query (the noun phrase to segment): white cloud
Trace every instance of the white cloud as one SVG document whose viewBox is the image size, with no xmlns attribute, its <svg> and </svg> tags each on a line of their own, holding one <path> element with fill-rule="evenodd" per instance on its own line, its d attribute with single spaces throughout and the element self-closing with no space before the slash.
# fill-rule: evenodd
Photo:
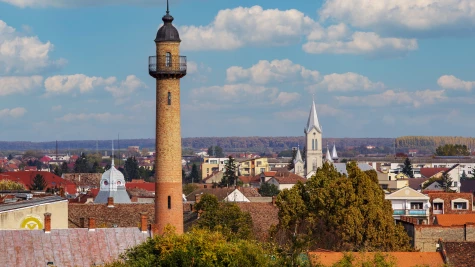
<svg viewBox="0 0 475 267">
<path fill-rule="evenodd" d="M 297 109 L 290 110 L 286 110 L 272 113 L 277 119 L 292 120 L 300 120 L 304 121 L 304 119 L 308 118 L 309 114 L 309 110 Z M 316 104 L 318 116 L 333 117 L 351 117 L 351 114 L 346 113 L 343 111 L 326 104 Z"/>
<path fill-rule="evenodd" d="M 31 73 L 37 73 L 49 68 L 55 68 L 60 67 L 66 64 L 66 59 L 52 60 L 49 57 L 54 47 L 49 41 L 45 43 L 39 40 L 38 36 L 24 36 L 16 31 L 13 27 L 8 26 L 4 21 L 0 20 L 0 73 L 8 74 Z"/>
<path fill-rule="evenodd" d="M 284 106 L 292 102 L 296 101 L 300 98 L 300 94 L 298 93 L 292 92 L 294 93 L 284 92 L 280 92 L 277 97 L 278 98 L 274 99 L 273 103 L 276 103 L 281 105 Z"/>
<path fill-rule="evenodd" d="M 312 28 L 316 26 L 316 22 L 298 10 L 292 9 L 283 11 L 276 9 L 269 9 L 265 10 L 259 6 L 248 7 L 239 7 L 231 9 L 220 10 L 212 23 L 205 26 L 183 26 L 179 29 L 182 41 L 182 48 L 188 50 L 230 50 L 239 48 L 245 45 L 286 45 L 292 43 L 298 43 L 303 35 L 309 32 Z"/>
<path fill-rule="evenodd" d="M 336 54 L 363 54 L 373 56 L 399 56 L 404 55 L 411 51 L 416 50 L 418 46 L 416 39 L 407 39 L 397 38 L 381 37 L 377 34 L 373 32 L 355 32 L 350 36 L 342 40 L 338 39 L 324 39 L 320 41 L 314 41 L 310 40 L 302 46 L 304 51 L 308 53 L 315 54 L 329 53 Z M 316 37 L 309 36 L 311 38 L 316 39 Z M 342 37 L 340 34 L 335 37 Z"/>
<path fill-rule="evenodd" d="M 25 108 L 21 107 L 17 107 L 17 108 L 10 109 L 6 109 L 0 110 L 0 118 L 18 118 L 23 116 L 27 111 Z"/>
<path fill-rule="evenodd" d="M 114 98 L 119 99 L 122 101 L 126 98 L 134 93 L 137 89 L 142 88 L 146 88 L 147 86 L 138 78 L 134 75 L 130 75 L 126 77 L 126 79 L 119 84 L 114 84 L 105 87 L 105 90 L 111 93 Z"/>
<path fill-rule="evenodd" d="M 386 86 L 381 82 L 372 82 L 368 77 L 355 73 L 349 72 L 341 74 L 336 73 L 330 74 L 323 76 L 323 79 L 317 83 L 313 85 L 308 86 L 306 89 L 311 92 L 314 92 L 319 89 L 325 89 L 329 91 L 362 91 L 377 90 L 382 89 Z"/>
<path fill-rule="evenodd" d="M 316 106 L 318 114 L 318 115 L 329 116 L 337 117 L 338 116 L 344 116 L 351 117 L 352 115 L 334 107 L 327 104 L 317 104 Z"/>
<path fill-rule="evenodd" d="M 61 122 L 71 122 L 84 121 L 88 121 L 92 120 L 102 122 L 112 122 L 114 121 L 126 119 L 126 118 L 127 117 L 122 114 L 100 113 L 80 113 L 78 114 L 70 113 L 55 119 L 56 121 Z"/>
<path fill-rule="evenodd" d="M 364 106 L 375 107 L 381 107 L 395 105 L 409 105 L 413 106 L 417 108 L 424 104 L 433 104 L 439 101 L 445 100 L 446 98 L 444 90 L 425 90 L 421 91 L 409 92 L 405 91 L 397 92 L 393 90 L 388 90 L 382 93 L 365 96 L 337 96 L 336 98 L 341 104 L 346 105 Z"/>
<path fill-rule="evenodd" d="M 105 78 L 99 77 L 89 77 L 83 74 L 76 74 L 72 75 L 60 75 L 49 77 L 45 80 L 45 86 L 47 94 L 61 94 L 68 93 L 75 90 L 79 90 L 82 94 L 90 91 L 98 87 L 100 87 L 114 84 L 118 80 L 114 77 Z"/>
<path fill-rule="evenodd" d="M 10 77 L 0 77 L 0 96 L 5 96 L 18 93 L 24 94 L 31 91 L 33 89 L 38 88 L 42 86 L 43 76 L 33 76 L 29 77 L 17 76 L 12 76 Z"/>
<path fill-rule="evenodd" d="M 53 111 L 59 111 L 63 108 L 62 107 L 61 105 L 56 105 L 58 106 L 54 106 L 50 109 Z"/>
<path fill-rule="evenodd" d="M 126 4 L 133 5 L 153 5 L 162 4 L 166 2 L 164 0 L 160 1 L 154 0 L 0 0 L 0 2 L 4 2 L 19 7 L 23 8 L 28 7 L 37 8 L 52 7 L 61 8 L 89 6 L 114 5 Z"/>
<path fill-rule="evenodd" d="M 327 0 L 319 12 L 321 19 L 324 20 L 331 19 L 335 21 L 342 21 L 360 28 L 368 28 L 380 32 L 403 32 L 412 31 L 413 33 L 422 32 L 441 32 L 450 34 L 461 31 L 472 32 L 475 25 L 475 1 L 471 0 L 380 0 L 376 1 L 360 0 Z"/>
<path fill-rule="evenodd" d="M 293 110 L 288 110 L 276 112 L 274 112 L 274 116 L 278 119 L 289 120 L 302 120 L 307 117 L 308 117 L 308 111 L 306 111 L 299 109 L 295 109 Z"/>
<path fill-rule="evenodd" d="M 439 86 L 445 89 L 464 89 L 468 91 L 475 87 L 475 81 L 464 81 L 452 75 L 444 75 L 439 78 L 437 82 Z"/>
<path fill-rule="evenodd" d="M 319 77 L 319 72 L 314 70 L 310 70 L 298 64 L 294 64 L 290 59 L 285 59 L 283 60 L 274 60 L 270 62 L 266 60 L 260 60 L 258 63 L 247 69 L 237 66 L 233 66 L 227 69 L 226 74 L 228 82 L 235 82 L 245 80 L 253 81 L 253 83 L 264 84 L 271 82 L 282 82 L 290 80 L 294 81 L 303 79 L 305 80 L 316 81 Z"/>
<path fill-rule="evenodd" d="M 228 85 L 196 88 L 191 91 L 191 96 L 194 98 L 198 98 L 207 99 L 211 96 L 219 100 L 233 103 L 237 103 L 246 102 L 253 103 L 263 101 L 271 101 L 275 99 L 278 95 L 278 89 L 274 87 L 257 86 L 248 84 L 226 84 Z"/>
<path fill-rule="evenodd" d="M 203 63 L 199 63 L 192 61 L 188 61 L 187 64 L 187 74 L 191 76 L 193 81 L 202 83 L 207 81 L 207 76 L 212 70 L 211 68 Z"/>
</svg>

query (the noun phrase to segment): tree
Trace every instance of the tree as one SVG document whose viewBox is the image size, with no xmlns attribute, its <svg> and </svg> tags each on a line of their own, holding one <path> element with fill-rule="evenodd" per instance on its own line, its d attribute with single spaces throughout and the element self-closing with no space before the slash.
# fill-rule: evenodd
<svg viewBox="0 0 475 267">
<path fill-rule="evenodd" d="M 337 171 L 333 165 L 326 163 L 305 184 L 299 183 L 292 188 L 283 190 L 277 197 L 276 203 L 279 210 L 279 223 L 272 231 L 273 238 L 295 259 L 303 250 L 320 248 L 337 251 L 406 251 L 411 250 L 409 239 L 402 226 L 394 224 L 391 202 L 385 199 L 385 195 L 383 191 L 370 175 L 360 170 L 354 162 L 350 162 L 347 166 L 348 176 L 343 175 Z"/>
<path fill-rule="evenodd" d="M 413 170 L 411 161 L 410 160 L 408 157 L 406 157 L 402 171 L 402 173 L 406 175 L 411 178 L 414 178 Z"/>
<path fill-rule="evenodd" d="M 64 161 L 61 165 L 61 173 L 69 173 L 69 171 L 68 164 L 65 162 Z"/>
<path fill-rule="evenodd" d="M 261 185 L 258 191 L 260 195 L 266 197 L 270 197 L 278 195 L 280 192 L 280 191 L 276 185 L 265 182 L 266 183 L 261 184 Z"/>
<path fill-rule="evenodd" d="M 138 162 L 135 157 L 128 157 L 126 161 L 124 166 L 125 172 L 125 180 L 127 181 L 131 181 L 132 179 L 136 179 L 140 177 L 139 172 Z"/>
<path fill-rule="evenodd" d="M 460 180 L 465 180 L 469 179 L 469 178 L 466 173 L 464 169 L 460 178 Z"/>
<path fill-rule="evenodd" d="M 213 157 L 220 158 L 224 157 L 223 149 L 219 146 L 210 146 L 207 152 L 209 156 Z"/>
<path fill-rule="evenodd" d="M 226 236 L 218 232 L 201 229 L 193 229 L 192 231 L 179 235 L 175 234 L 170 231 L 162 235 L 157 235 L 143 243 L 129 250 L 116 262 L 106 265 L 106 267 L 131 267 L 154 266 L 186 266 L 201 267 L 214 266 L 218 267 L 233 266 L 261 266 L 265 267 L 280 266 L 284 266 L 283 258 L 279 254 L 274 247 L 263 244 L 250 240 L 233 239 L 229 240 Z"/>
<path fill-rule="evenodd" d="M 42 191 L 46 188 L 47 184 L 43 176 L 44 175 L 38 174 L 33 178 L 32 184 L 31 182 L 30 190 L 41 191 Z"/>
<path fill-rule="evenodd" d="M 292 157 L 294 154 L 294 150 L 284 150 L 278 153 L 278 157 Z"/>
<path fill-rule="evenodd" d="M 191 184 L 184 184 L 183 186 L 183 190 L 182 191 L 184 195 L 185 193 L 185 196 L 189 195 L 191 193 L 195 190 L 199 188 L 198 185 L 193 184 L 189 183 Z"/>
<path fill-rule="evenodd" d="M 208 229 L 208 230 L 221 232 L 225 236 L 231 239 L 231 238 L 250 239 L 252 236 L 252 218 L 248 212 L 242 212 L 238 206 L 234 203 L 219 203 L 216 196 L 208 194 L 203 194 L 199 202 L 195 205 L 195 209 L 201 214 L 195 225 L 195 227 L 202 229 Z"/>
<path fill-rule="evenodd" d="M 25 189 L 24 185 L 20 183 L 15 181 L 8 180 L 4 179 L 6 180 L 0 180 L 0 190 L 25 190 Z"/>
<path fill-rule="evenodd" d="M 88 173 L 90 169 L 88 165 L 89 165 L 88 160 L 85 153 L 81 153 L 81 155 L 76 161 L 74 167 L 74 172 L 77 173 Z"/>
<path fill-rule="evenodd" d="M 12 154 L 9 154 L 7 158 L 8 160 L 12 160 L 13 158 Z"/>
<path fill-rule="evenodd" d="M 229 156 L 228 160 L 225 165 L 225 171 L 222 178 L 221 185 L 224 186 L 234 185 L 237 181 L 238 178 L 236 174 L 236 167 L 234 158 L 231 156 Z"/>
<path fill-rule="evenodd" d="M 198 166 L 194 163 L 193 162 L 192 169 L 189 176 L 188 177 L 186 182 L 191 183 L 199 183 L 201 180 L 200 175 L 201 177 L 199 170 L 198 171 Z"/>
<path fill-rule="evenodd" d="M 61 168 L 60 168 L 56 165 L 54 168 L 53 173 L 58 176 L 61 177 L 62 175 L 62 173 Z"/>
<path fill-rule="evenodd" d="M 294 169 L 295 165 L 294 167 L 294 161 L 296 157 L 297 153 L 297 150 L 293 150 L 292 152 L 292 156 L 287 166 L 287 169 L 290 170 Z"/>
<path fill-rule="evenodd" d="M 451 188 L 453 184 L 453 181 L 448 172 L 444 172 L 441 177 L 440 179 L 441 185 L 444 191 L 447 192 L 451 192 Z"/>
<path fill-rule="evenodd" d="M 454 144 L 456 145 L 450 144 L 445 144 L 445 145 L 437 147 L 435 155 L 438 156 L 468 156 L 470 155 L 470 151 L 466 145 Z"/>
</svg>

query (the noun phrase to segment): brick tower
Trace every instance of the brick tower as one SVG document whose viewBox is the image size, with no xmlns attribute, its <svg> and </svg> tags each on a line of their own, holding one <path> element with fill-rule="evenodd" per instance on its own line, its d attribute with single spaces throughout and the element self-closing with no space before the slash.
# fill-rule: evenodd
<svg viewBox="0 0 475 267">
<path fill-rule="evenodd" d="M 179 49 L 181 41 L 177 29 L 172 25 L 173 17 L 169 14 L 168 1 L 166 15 L 162 18 L 164 25 L 158 30 L 155 41 L 156 45 L 156 56 L 149 57 L 149 74 L 156 79 L 156 144 L 155 177 L 156 181 L 155 190 L 155 219 L 154 232 L 159 234 L 163 233 L 165 227 L 169 224 L 176 228 L 176 233 L 183 233 L 182 175 L 181 154 L 180 95 L 180 79 L 186 75 L 186 57 L 180 56 Z"/>
</svg>

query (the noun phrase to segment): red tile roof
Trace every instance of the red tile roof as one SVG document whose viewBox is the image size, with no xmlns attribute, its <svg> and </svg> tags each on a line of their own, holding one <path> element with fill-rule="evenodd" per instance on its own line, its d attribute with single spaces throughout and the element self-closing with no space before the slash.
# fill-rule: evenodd
<svg viewBox="0 0 475 267">
<path fill-rule="evenodd" d="M 246 197 L 261 197 L 261 196 L 256 188 L 246 187 L 241 187 L 237 189 Z"/>
<path fill-rule="evenodd" d="M 138 188 L 151 192 L 155 192 L 155 183 L 147 182 L 130 182 L 125 184 L 126 189 L 133 189 Z"/>
<path fill-rule="evenodd" d="M 39 174 L 43 176 L 47 185 L 47 188 L 63 187 L 68 194 L 73 194 L 77 193 L 76 186 L 75 184 L 60 177 L 50 172 L 34 171 L 19 171 L 17 172 L 10 172 L 0 173 L 0 179 L 6 179 L 14 181 L 18 181 L 22 183 L 29 188 L 35 176 Z"/>
<path fill-rule="evenodd" d="M 438 252 L 379 252 L 383 255 L 387 255 L 389 258 L 394 260 L 396 264 L 395 266 L 402 267 L 422 266 L 433 267 L 440 267 L 444 266 L 444 261 L 441 254 Z M 309 252 L 308 255 L 313 266 L 319 263 L 325 266 L 331 266 L 339 261 L 344 257 L 344 253 L 340 252 Z M 354 257 L 354 263 L 359 262 L 363 262 L 368 260 L 372 260 L 376 254 L 375 252 L 368 252 L 364 253 L 351 253 Z"/>
<path fill-rule="evenodd" d="M 438 214 L 440 215 L 436 215 L 436 223 L 433 224 L 435 224 L 443 226 L 462 225 L 469 223 L 471 223 L 475 224 L 475 214 Z M 467 204 L 471 205 L 471 202 Z"/>
<path fill-rule="evenodd" d="M 274 177 L 279 183 L 280 184 L 297 184 L 300 180 L 300 182 L 305 183 L 307 180 L 304 178 L 296 174 L 288 172 L 278 172 Z"/>
<path fill-rule="evenodd" d="M 444 247 L 446 251 L 450 264 L 450 266 L 465 267 L 470 267 L 474 266 L 473 261 L 475 258 L 475 242 L 443 242 Z"/>
<path fill-rule="evenodd" d="M 28 267 L 33 266 L 46 266 L 47 262 L 52 262 L 56 266 L 68 267 L 79 266 L 90 266 L 94 264 L 101 265 L 119 259 L 119 255 L 127 249 L 145 242 L 150 235 L 147 233 L 142 233 L 138 227 L 132 228 L 99 228 L 94 231 L 90 231 L 86 228 L 76 229 L 52 229 L 50 233 L 46 233 L 42 230 L 4 230 L 0 231 L 0 257 L 2 266 Z"/>
<path fill-rule="evenodd" d="M 427 178 L 430 178 L 435 175 L 441 172 L 444 172 L 450 170 L 450 168 L 421 168 L 420 171 L 421 175 Z"/>
<path fill-rule="evenodd" d="M 278 208 L 271 203 L 245 202 L 239 202 L 241 203 L 236 203 L 242 211 L 249 212 L 252 218 L 253 224 L 253 232 L 255 236 L 258 240 L 265 241 L 268 237 L 270 229 L 272 225 L 277 225 L 279 221 L 278 218 Z"/>
</svg>

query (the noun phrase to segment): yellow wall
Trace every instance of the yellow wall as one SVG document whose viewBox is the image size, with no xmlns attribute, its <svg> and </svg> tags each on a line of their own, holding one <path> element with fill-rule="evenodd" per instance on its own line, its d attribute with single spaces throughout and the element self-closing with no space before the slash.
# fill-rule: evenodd
<svg viewBox="0 0 475 267">
<path fill-rule="evenodd" d="M 240 174 L 240 175 L 245 176 L 254 176 L 259 174 L 262 172 L 261 169 L 264 169 L 264 173 L 270 170 L 269 164 L 268 163 L 267 158 L 255 158 L 257 159 L 252 159 L 240 162 L 240 168 L 239 166 Z"/>
<path fill-rule="evenodd" d="M 38 205 L 4 212 L 0 212 L 0 229 L 5 230 L 17 230 L 22 229 L 27 230 L 32 229 L 30 230 L 44 229 L 44 213 L 51 212 L 51 229 L 68 229 L 68 204 L 67 200 L 51 203 Z"/>
</svg>

